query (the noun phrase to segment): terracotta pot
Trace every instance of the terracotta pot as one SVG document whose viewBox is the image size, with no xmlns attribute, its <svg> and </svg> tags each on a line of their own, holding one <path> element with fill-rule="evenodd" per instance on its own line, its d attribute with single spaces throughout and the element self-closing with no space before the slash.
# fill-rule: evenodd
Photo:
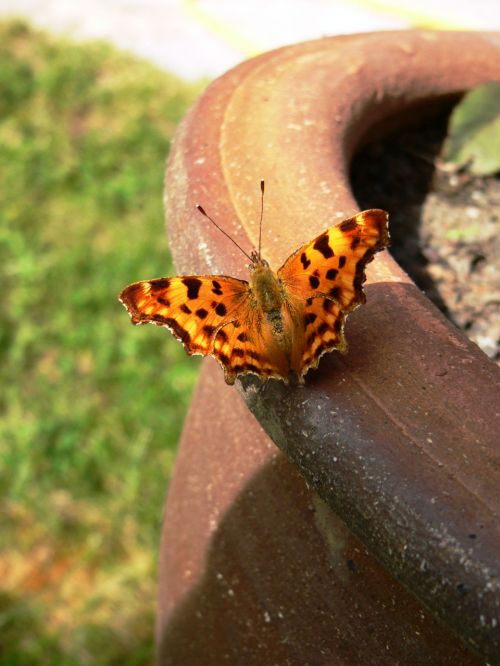
<svg viewBox="0 0 500 666">
<path fill-rule="evenodd" d="M 222 373 L 213 360 L 206 360 L 185 428 L 167 503 L 161 550 L 158 625 L 159 660 L 163 664 L 472 664 L 499 659 L 498 590 L 492 581 L 499 562 L 496 512 L 500 484 L 494 474 L 497 434 L 492 417 L 498 404 L 498 371 L 491 361 L 447 322 L 385 252 L 368 267 L 367 304 L 350 316 L 347 333 L 351 351 L 343 358 L 333 353 L 323 358 L 318 371 L 308 374 L 305 388 L 291 388 L 274 381 L 262 387 L 256 379 L 245 379 L 237 390 L 224 385 Z M 201 222 L 193 206 L 199 201 L 247 251 L 256 245 L 260 178 L 266 179 L 266 217 L 262 253 L 275 268 L 299 245 L 357 208 L 349 187 L 348 171 L 352 155 L 370 131 L 407 121 L 440 100 L 500 76 L 500 39 L 499 35 L 408 31 L 330 38 L 283 48 L 242 64 L 212 84 L 180 126 L 167 168 L 166 209 L 172 250 L 179 273 L 223 273 L 246 278 L 246 261 L 216 229 Z"/>
</svg>

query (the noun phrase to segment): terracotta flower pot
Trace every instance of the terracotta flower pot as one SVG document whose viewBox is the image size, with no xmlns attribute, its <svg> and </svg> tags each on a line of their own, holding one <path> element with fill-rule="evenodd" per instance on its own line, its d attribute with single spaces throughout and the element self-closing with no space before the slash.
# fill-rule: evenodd
<svg viewBox="0 0 500 666">
<path fill-rule="evenodd" d="M 367 304 L 351 315 L 347 329 L 350 351 L 344 358 L 334 353 L 322 358 L 319 370 L 308 374 L 304 389 L 271 382 L 262 389 L 256 380 L 244 380 L 238 390 L 224 384 L 222 371 L 212 359 L 206 360 L 186 424 L 168 497 L 161 550 L 158 625 L 158 647 L 160 664 L 478 664 L 499 659 L 498 594 L 493 577 L 499 562 L 496 510 L 500 485 L 493 472 L 497 434 L 492 417 L 498 404 L 498 373 L 494 365 L 443 318 L 385 251 L 368 267 Z M 211 84 L 181 125 L 170 157 L 166 180 L 166 208 L 172 252 L 180 274 L 225 273 L 246 279 L 246 261 L 216 229 L 201 222 L 194 205 L 200 201 L 245 250 L 256 246 L 260 179 L 266 179 L 266 212 L 262 253 L 275 268 L 297 247 L 339 219 L 358 211 L 349 186 L 348 171 L 353 153 L 370 131 L 385 125 L 403 124 L 439 100 L 500 76 L 500 35 L 409 31 L 330 38 L 276 50 L 243 64 Z"/>
</svg>

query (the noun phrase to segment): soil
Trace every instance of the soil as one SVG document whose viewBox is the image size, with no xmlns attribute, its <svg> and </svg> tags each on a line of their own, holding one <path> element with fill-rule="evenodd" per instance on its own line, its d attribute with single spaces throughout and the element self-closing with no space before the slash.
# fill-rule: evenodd
<svg viewBox="0 0 500 666">
<path fill-rule="evenodd" d="M 450 108 L 420 125 L 404 129 L 366 145 L 353 161 L 351 177 L 354 193 L 361 209 L 376 207 L 386 209 L 390 213 L 391 254 L 441 311 L 491 358 L 500 364 L 500 243 L 498 229 L 500 217 L 500 179 L 496 177 L 477 178 L 465 171 L 459 172 L 447 170 L 439 156 L 446 131 Z"/>
</svg>

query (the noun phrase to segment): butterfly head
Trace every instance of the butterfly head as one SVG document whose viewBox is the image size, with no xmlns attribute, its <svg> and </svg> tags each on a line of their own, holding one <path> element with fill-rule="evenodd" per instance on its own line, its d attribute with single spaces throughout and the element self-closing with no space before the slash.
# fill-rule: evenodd
<svg viewBox="0 0 500 666">
<path fill-rule="evenodd" d="M 252 263 L 248 266 L 250 271 L 254 271 L 257 267 L 269 268 L 269 263 L 265 259 L 261 258 L 259 253 L 255 250 L 251 252 L 251 258 Z"/>
</svg>

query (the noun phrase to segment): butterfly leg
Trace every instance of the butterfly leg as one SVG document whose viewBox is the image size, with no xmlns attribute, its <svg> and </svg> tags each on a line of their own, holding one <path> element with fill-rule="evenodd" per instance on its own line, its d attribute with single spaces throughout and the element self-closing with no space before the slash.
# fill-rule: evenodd
<svg viewBox="0 0 500 666">
<path fill-rule="evenodd" d="M 234 385 L 236 378 L 237 375 L 235 373 L 231 372 L 226 368 L 224 368 L 224 376 L 226 384 L 230 385 Z"/>
</svg>

